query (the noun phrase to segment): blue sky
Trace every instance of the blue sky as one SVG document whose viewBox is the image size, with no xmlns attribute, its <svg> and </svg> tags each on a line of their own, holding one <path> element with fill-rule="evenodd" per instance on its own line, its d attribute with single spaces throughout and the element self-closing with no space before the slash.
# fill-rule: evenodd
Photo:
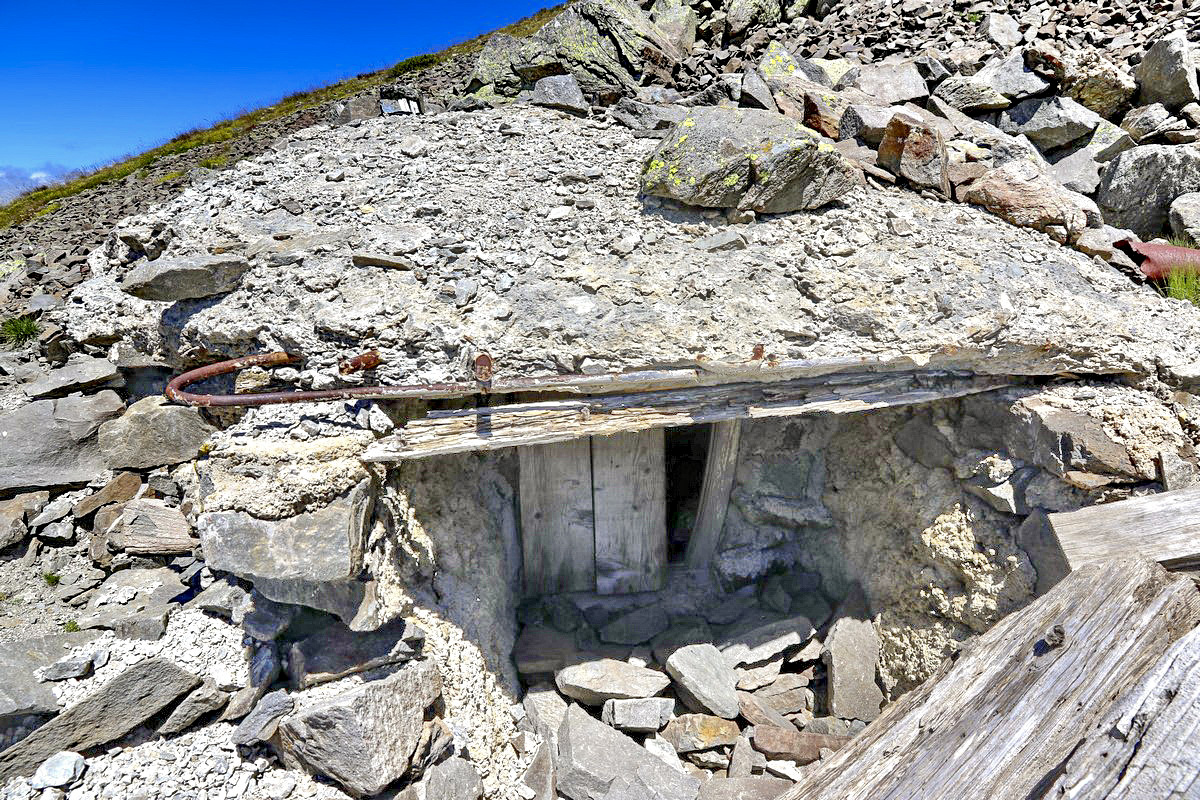
<svg viewBox="0 0 1200 800">
<path fill-rule="evenodd" d="M 216 0 L 122 0 L 103 2 L 0 0 L 0 21 L 6 42 L 0 50 L 0 179 L 37 171 L 95 166 L 154 146 L 178 133 L 274 101 L 287 94 L 390 65 L 412 55 L 433 51 L 507 24 L 553 4 L 552 0 L 421 2 L 360 0 L 271 2 Z"/>
</svg>

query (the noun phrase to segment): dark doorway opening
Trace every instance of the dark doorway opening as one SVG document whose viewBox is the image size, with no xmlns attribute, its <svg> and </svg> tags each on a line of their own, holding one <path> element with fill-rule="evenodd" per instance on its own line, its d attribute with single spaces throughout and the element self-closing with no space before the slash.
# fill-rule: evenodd
<svg viewBox="0 0 1200 800">
<path fill-rule="evenodd" d="M 693 425 L 665 429 L 666 501 L 668 548 L 668 562 L 679 562 L 683 560 L 697 519 L 711 436 L 711 425 Z"/>
</svg>

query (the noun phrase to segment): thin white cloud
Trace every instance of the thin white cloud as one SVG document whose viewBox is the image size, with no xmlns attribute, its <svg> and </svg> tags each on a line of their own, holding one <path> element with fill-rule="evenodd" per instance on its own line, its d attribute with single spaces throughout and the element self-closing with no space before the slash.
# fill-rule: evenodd
<svg viewBox="0 0 1200 800">
<path fill-rule="evenodd" d="M 31 169 L 6 165 L 0 167 L 0 204 L 6 203 L 24 192 L 42 185 L 57 183 L 67 176 L 72 170 L 61 165 L 47 163 L 39 167 Z"/>
</svg>

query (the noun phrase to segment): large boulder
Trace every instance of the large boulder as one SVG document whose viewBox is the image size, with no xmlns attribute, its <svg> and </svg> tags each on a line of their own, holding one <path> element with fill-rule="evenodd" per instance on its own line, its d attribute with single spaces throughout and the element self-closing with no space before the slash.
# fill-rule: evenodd
<svg viewBox="0 0 1200 800">
<path fill-rule="evenodd" d="M 1107 121 L 1101 121 L 1094 132 L 1077 148 L 1055 161 L 1051 169 L 1051 174 L 1071 191 L 1092 195 L 1099 185 L 1103 165 L 1120 153 L 1135 146 L 1132 138 L 1124 130 Z"/>
<path fill-rule="evenodd" d="M 542 78 L 536 82 L 531 100 L 532 104 L 556 109 L 585 117 L 591 109 L 573 75 L 558 75 Z"/>
<path fill-rule="evenodd" d="M 1083 202 L 1086 198 L 1071 192 L 1040 170 L 1036 164 L 1025 160 L 1014 160 L 984 174 L 981 178 L 969 186 L 963 197 L 966 201 L 983 207 L 1015 225 L 1045 232 L 1060 242 L 1068 243 L 1077 239 L 1088 227 L 1087 211 Z"/>
<path fill-rule="evenodd" d="M 1177 237 L 1196 243 L 1200 243 L 1200 192 L 1181 195 L 1170 206 L 1169 217 L 1172 233 Z M 0 538 L 4 534 L 0 529 Z"/>
<path fill-rule="evenodd" d="M 387 678 L 368 682 L 357 688 L 323 699 L 299 700 L 299 707 L 279 722 L 274 744 L 285 764 L 330 778 L 356 797 L 373 796 L 408 773 L 423 730 L 425 712 L 441 695 L 440 678 L 435 665 L 429 659 L 409 663 Z"/>
<path fill-rule="evenodd" d="M 324 506 L 292 517 L 276 520 L 259 519 L 241 511 L 204 512 L 196 520 L 208 567 L 229 572 L 252 582 L 263 595 L 278 602 L 304 605 L 333 613 L 357 630 L 362 627 L 354 621 L 371 603 L 370 586 L 357 580 L 363 568 L 365 527 L 373 506 L 373 491 L 370 480 L 364 480 L 346 494 Z"/>
<path fill-rule="evenodd" d="M 1059 85 L 1059 92 L 1107 119 L 1112 119 L 1126 109 L 1137 92 L 1137 84 L 1133 75 L 1095 49 L 1062 52 L 1045 42 L 1037 42 L 1028 49 L 1026 61 L 1051 74 Z"/>
<path fill-rule="evenodd" d="M 1018 48 L 1003 57 L 997 57 L 990 61 L 974 76 L 975 80 L 1009 99 L 1018 100 L 1040 94 L 1050 87 L 1050 83 L 1028 67 L 1022 49 Z"/>
<path fill-rule="evenodd" d="M 1014 135 L 1024 135 L 1043 152 L 1067 145 L 1091 133 L 1103 120 L 1099 115 L 1069 98 L 1053 97 L 1024 100 L 1000 115 L 1000 127 L 1004 132 Z"/>
<path fill-rule="evenodd" d="M 88 483 L 107 467 L 95 435 L 102 424 L 119 415 L 126 408 L 115 392 L 103 391 L 91 397 L 72 396 L 54 400 L 38 400 L 0 416 L 0 492 L 25 488 L 52 488 Z"/>
<path fill-rule="evenodd" d="M 656 0 L 651 9 L 651 19 L 681 54 L 690 53 L 695 43 L 698 23 L 698 15 L 691 5 L 681 0 Z"/>
<path fill-rule="evenodd" d="M 863 67 L 858 80 L 858 89 L 887 104 L 899 104 L 911 101 L 921 101 L 929 96 L 928 87 L 917 66 L 912 61 L 893 64 L 876 64 Z"/>
<path fill-rule="evenodd" d="M 841 198 L 859 182 L 857 170 L 827 141 L 797 122 L 777 113 L 758 109 L 700 108 L 693 110 L 648 159 L 642 172 L 642 190 L 646 193 L 704 207 L 752 209 L 766 214 L 819 208 Z"/>
<path fill-rule="evenodd" d="M 99 428 L 99 444 L 109 467 L 115 469 L 145 469 L 181 463 L 196 458 L 207 439 L 216 429 L 205 421 L 196 408 L 169 405 L 165 397 L 153 396 L 138 400 L 118 419 L 107 422 Z"/>
<path fill-rule="evenodd" d="M 780 0 L 731 0 L 726 9 L 726 13 L 730 35 L 736 37 L 743 35 L 751 29 L 773 25 L 779 22 L 782 17 L 782 5 Z"/>
<path fill-rule="evenodd" d="M 1169 107 L 1178 108 L 1200 99 L 1200 88 L 1197 81 L 1197 62 L 1194 50 L 1184 31 L 1176 31 L 1155 42 L 1136 69 L 1135 76 L 1140 87 L 1140 99 L 1143 104 L 1161 103 Z"/>
<path fill-rule="evenodd" d="M 175 301 L 208 297 L 226 293 L 238 287 L 250 265 L 244 257 L 230 255 L 173 257 L 163 257 L 140 264 L 124 276 L 120 286 L 125 292 L 141 299 L 159 301 Z"/>
<path fill-rule="evenodd" d="M 992 87 L 973 77 L 960 75 L 947 78 L 935 90 L 934 95 L 959 111 L 970 112 L 1004 109 L 1011 105 L 1011 100 Z"/>
<path fill-rule="evenodd" d="M 1181 195 L 1200 190 L 1200 149 L 1190 145 L 1145 145 L 1126 150 L 1115 157 L 1105 171 L 1096 195 L 1096 200 L 1107 223 L 1115 227 L 1127 229 L 1147 240 L 1162 233 L 1167 224 L 1170 205 Z"/>
<path fill-rule="evenodd" d="M 106 744 L 127 734 L 199 684 L 199 679 L 165 659 L 153 658 L 134 665 L 15 745 L 0 753 L 0 783 L 19 775 L 30 775 L 49 757 L 63 750 L 80 751 Z"/>
</svg>

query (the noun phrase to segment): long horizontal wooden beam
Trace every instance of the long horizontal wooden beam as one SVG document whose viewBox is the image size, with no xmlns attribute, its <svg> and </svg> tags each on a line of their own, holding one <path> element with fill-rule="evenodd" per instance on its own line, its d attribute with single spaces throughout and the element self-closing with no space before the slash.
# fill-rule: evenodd
<svg viewBox="0 0 1200 800">
<path fill-rule="evenodd" d="M 1072 570 L 1108 559 L 1139 555 L 1158 562 L 1169 568 L 1200 566 L 1200 486 L 1082 508 L 1071 512 L 1047 514 L 1049 524 Z"/>
<path fill-rule="evenodd" d="M 436 412 L 412 421 L 389 438 L 378 441 L 362 457 L 369 462 L 387 462 L 463 452 L 554 443 L 589 436 L 601 436 L 656 428 L 711 423 L 730 419 L 780 417 L 814 413 L 850 413 L 895 406 L 917 404 L 989 391 L 1015 383 L 1014 378 L 957 375 L 943 372 L 914 372 L 895 374 L 861 374 L 775 383 L 734 384 L 619 395 L 607 395 Z"/>
</svg>

